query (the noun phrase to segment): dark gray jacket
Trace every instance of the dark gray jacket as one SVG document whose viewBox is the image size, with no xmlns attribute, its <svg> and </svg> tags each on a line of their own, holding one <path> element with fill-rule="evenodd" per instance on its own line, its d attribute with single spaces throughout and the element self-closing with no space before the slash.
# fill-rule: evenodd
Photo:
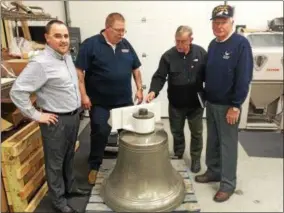
<svg viewBox="0 0 284 213">
<path fill-rule="evenodd" d="M 163 54 L 160 60 L 159 66 L 157 70 L 153 75 L 151 83 L 149 92 L 154 91 L 157 97 L 160 91 L 163 87 L 166 81 L 168 81 L 168 97 L 170 104 L 178 108 L 185 107 L 195 108 L 200 106 L 197 95 L 197 92 L 203 92 L 204 73 L 205 71 L 207 54 L 205 50 L 200 46 L 191 43 L 190 52 L 186 55 L 177 51 L 176 47 L 173 47 L 167 51 Z"/>
</svg>

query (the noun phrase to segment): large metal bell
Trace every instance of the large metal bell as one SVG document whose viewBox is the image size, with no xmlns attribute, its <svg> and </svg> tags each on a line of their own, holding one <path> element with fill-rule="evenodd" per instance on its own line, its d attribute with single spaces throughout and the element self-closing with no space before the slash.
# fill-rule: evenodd
<svg viewBox="0 0 284 213">
<path fill-rule="evenodd" d="M 117 212 L 153 212 L 172 211 L 183 202 L 185 194 L 185 189 L 183 179 L 179 173 L 174 169 L 171 163 L 168 148 L 168 137 L 166 132 L 161 128 L 155 127 L 153 132 L 146 134 L 141 134 L 130 131 L 123 131 L 120 133 L 119 144 L 119 151 L 117 161 L 115 167 L 108 177 L 103 181 L 101 191 L 101 196 L 108 207 Z M 139 119 L 139 115 L 135 118 Z"/>
</svg>

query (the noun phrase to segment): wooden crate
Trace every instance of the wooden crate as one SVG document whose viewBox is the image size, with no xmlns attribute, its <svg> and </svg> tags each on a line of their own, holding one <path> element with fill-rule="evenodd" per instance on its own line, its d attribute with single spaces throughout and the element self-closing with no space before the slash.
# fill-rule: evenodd
<svg viewBox="0 0 284 213">
<path fill-rule="evenodd" d="M 6 190 L 6 194 L 11 212 L 33 212 L 36 208 L 48 190 L 48 188 L 45 176 L 44 154 L 42 144 L 42 139 L 39 125 L 35 122 L 32 122 L 27 125 L 5 140 L 2 144 L 2 166 L 1 164 L 4 185 Z M 76 140 L 75 152 L 79 147 L 80 143 Z"/>
<path fill-rule="evenodd" d="M 34 211 L 36 207 L 44 196 L 48 189 L 45 177 L 44 157 L 42 143 L 41 134 L 39 126 L 36 122 L 31 122 L 7 139 L 1 144 L 2 148 L 1 150 L 2 154 L 2 170 L 3 180 L 10 209 L 13 212 L 30 212 Z"/>
<path fill-rule="evenodd" d="M 2 174 L 1 176 L 1 213 L 8 212 L 9 212 L 9 208 L 7 199 L 5 190 L 4 185 L 2 180 L 3 180 Z"/>
</svg>

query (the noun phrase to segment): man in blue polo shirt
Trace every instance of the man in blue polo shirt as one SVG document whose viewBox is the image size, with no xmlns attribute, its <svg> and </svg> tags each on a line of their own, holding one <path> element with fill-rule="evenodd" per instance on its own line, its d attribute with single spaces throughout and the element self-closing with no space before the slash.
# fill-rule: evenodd
<svg viewBox="0 0 284 213">
<path fill-rule="evenodd" d="M 91 148 L 88 161 L 90 166 L 90 172 L 88 178 L 89 184 L 95 184 L 97 173 L 102 162 L 105 148 L 107 143 L 111 128 L 107 122 L 109 118 L 111 109 L 126 106 L 133 105 L 131 79 L 133 75 L 136 85 L 136 97 L 139 105 L 143 100 L 143 96 L 141 76 L 139 68 L 141 64 L 131 44 L 123 37 L 125 33 L 125 19 L 120 13 L 110 13 L 106 19 L 105 24 L 105 29 L 96 35 L 86 39 L 81 46 L 76 61 L 76 65 L 79 78 L 79 86 L 81 94 L 83 107 L 89 111 L 91 122 Z"/>
<path fill-rule="evenodd" d="M 208 52 L 208 59 L 205 74 L 205 90 L 207 102 L 206 110 L 207 124 L 207 141 L 206 160 L 207 170 L 204 174 L 196 176 L 195 181 L 201 183 L 215 182 L 220 182 L 220 187 L 213 199 L 217 202 L 222 202 L 228 200 L 235 190 L 236 186 L 237 157 L 238 141 L 238 127 L 240 116 L 240 109 L 247 96 L 250 83 L 252 79 L 253 65 L 253 59 L 251 46 L 246 38 L 233 32 L 233 8 L 228 5 L 221 5 L 214 8 L 212 15 L 212 26 L 213 32 L 216 37 L 209 45 Z"/>
</svg>

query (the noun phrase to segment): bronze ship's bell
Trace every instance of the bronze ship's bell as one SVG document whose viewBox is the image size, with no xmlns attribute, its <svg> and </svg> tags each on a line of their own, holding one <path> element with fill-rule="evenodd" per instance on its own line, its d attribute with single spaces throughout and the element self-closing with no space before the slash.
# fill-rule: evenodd
<svg viewBox="0 0 284 213">
<path fill-rule="evenodd" d="M 155 126 L 154 114 L 146 109 L 140 108 L 138 112 L 134 113 L 132 118 L 138 130 L 142 126 L 149 129 L 149 126 L 153 126 L 151 132 L 145 134 L 125 130 L 120 133 L 119 140 L 119 151 L 115 167 L 108 177 L 103 181 L 101 191 L 101 196 L 108 207 L 117 212 L 158 212 L 171 211 L 178 207 L 183 202 L 185 194 L 185 188 L 182 176 L 173 168 L 171 163 L 168 148 L 168 136 L 164 129 Z"/>
</svg>

